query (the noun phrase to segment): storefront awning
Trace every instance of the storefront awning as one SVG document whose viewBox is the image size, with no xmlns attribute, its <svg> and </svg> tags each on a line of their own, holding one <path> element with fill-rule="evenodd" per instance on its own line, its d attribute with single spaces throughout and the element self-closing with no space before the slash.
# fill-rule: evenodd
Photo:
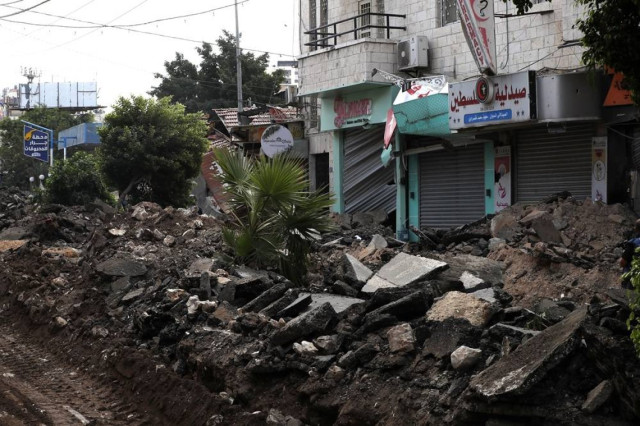
<svg viewBox="0 0 640 426">
<path fill-rule="evenodd" d="M 398 130 L 403 134 L 430 136 L 447 136 L 451 134 L 449 127 L 448 106 L 448 93 L 439 93 L 394 105 L 393 110 L 396 118 Z"/>
<path fill-rule="evenodd" d="M 392 84 L 388 82 L 382 82 L 367 80 L 359 82 L 325 89 L 323 89 L 304 91 L 298 94 L 299 97 L 316 95 L 320 98 L 333 97 L 342 93 L 352 93 L 385 87 L 392 86 Z"/>
</svg>

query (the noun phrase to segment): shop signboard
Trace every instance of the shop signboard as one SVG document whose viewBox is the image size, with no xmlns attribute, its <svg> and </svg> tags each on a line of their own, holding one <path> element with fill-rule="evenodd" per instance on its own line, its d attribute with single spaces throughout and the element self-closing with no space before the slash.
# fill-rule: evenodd
<svg viewBox="0 0 640 426">
<path fill-rule="evenodd" d="M 321 131 L 341 130 L 349 128 L 361 127 L 366 129 L 375 124 L 381 124 L 386 122 L 388 110 L 398 89 L 397 86 L 383 86 L 372 89 L 351 91 L 346 87 L 332 96 L 327 95 L 321 98 Z"/>
<path fill-rule="evenodd" d="M 607 137 L 593 137 L 592 142 L 592 195 L 591 193 L 592 200 L 607 203 Z"/>
<path fill-rule="evenodd" d="M 285 127 L 278 124 L 267 127 L 262 135 L 261 140 L 262 150 L 266 156 L 271 158 L 278 154 L 286 152 L 293 148 L 294 140 L 291 132 Z"/>
<path fill-rule="evenodd" d="M 528 121 L 536 118 L 535 95 L 535 72 L 528 71 L 518 73 L 489 77 L 483 76 L 476 80 L 449 84 L 449 126 L 452 130 Z"/>
<path fill-rule="evenodd" d="M 480 72 L 484 74 L 493 75 L 497 74 L 496 57 L 495 18 L 493 1 L 485 0 L 457 0 L 457 2 L 461 25 L 468 45 Z"/>
<path fill-rule="evenodd" d="M 496 213 L 511 205 L 511 147 L 509 146 L 495 147 L 494 168 L 495 173 L 494 190 L 494 211 Z"/>
</svg>

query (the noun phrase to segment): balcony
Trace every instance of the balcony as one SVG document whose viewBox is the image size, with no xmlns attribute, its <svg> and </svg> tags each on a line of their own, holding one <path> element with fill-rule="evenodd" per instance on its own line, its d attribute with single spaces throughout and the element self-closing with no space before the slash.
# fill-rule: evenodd
<svg viewBox="0 0 640 426">
<path fill-rule="evenodd" d="M 385 34 L 374 38 L 391 38 L 391 30 L 399 30 L 406 31 L 406 26 L 392 25 L 392 21 L 402 20 L 403 24 L 406 15 L 369 12 L 321 26 L 305 32 L 304 34 L 309 35 L 309 42 L 304 44 L 313 50 L 337 45 L 342 42 L 370 37 L 375 32 Z"/>
<path fill-rule="evenodd" d="M 300 87 L 299 97 L 319 93 L 363 83 L 361 87 L 366 88 L 370 83 L 380 85 L 381 79 L 373 80 L 370 73 L 375 68 L 393 73 L 397 67 L 396 41 L 406 33 L 406 27 L 398 24 L 404 24 L 406 15 L 375 13 L 362 14 L 328 24 L 306 32 L 310 40 L 306 45 L 310 49 L 299 57 Z"/>
</svg>

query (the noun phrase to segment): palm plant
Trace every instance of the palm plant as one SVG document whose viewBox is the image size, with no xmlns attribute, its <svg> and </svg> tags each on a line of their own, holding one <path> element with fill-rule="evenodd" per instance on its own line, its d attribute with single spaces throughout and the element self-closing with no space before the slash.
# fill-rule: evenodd
<svg viewBox="0 0 640 426">
<path fill-rule="evenodd" d="M 274 264 L 284 276 L 297 283 L 301 282 L 307 270 L 309 253 L 314 239 L 321 233 L 333 230 L 334 225 L 328 214 L 328 209 L 332 203 L 331 195 L 308 190 L 309 183 L 301 161 L 287 154 L 279 155 L 271 159 L 264 157 L 253 159 L 244 156 L 238 152 L 233 152 L 223 149 L 216 149 L 215 155 L 222 172 L 222 179 L 233 211 L 230 225 L 223 229 L 223 237 L 228 246 L 233 250 L 237 260 L 261 267 Z"/>
</svg>

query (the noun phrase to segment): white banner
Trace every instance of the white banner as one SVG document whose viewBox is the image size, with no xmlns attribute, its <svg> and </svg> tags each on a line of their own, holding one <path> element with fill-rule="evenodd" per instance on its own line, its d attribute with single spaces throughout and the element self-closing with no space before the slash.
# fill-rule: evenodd
<svg viewBox="0 0 640 426">
<path fill-rule="evenodd" d="M 495 21 L 493 0 L 457 0 L 458 7 L 461 23 L 465 37 L 479 69 L 481 73 L 491 75 L 497 74 L 496 57 Z"/>
</svg>

